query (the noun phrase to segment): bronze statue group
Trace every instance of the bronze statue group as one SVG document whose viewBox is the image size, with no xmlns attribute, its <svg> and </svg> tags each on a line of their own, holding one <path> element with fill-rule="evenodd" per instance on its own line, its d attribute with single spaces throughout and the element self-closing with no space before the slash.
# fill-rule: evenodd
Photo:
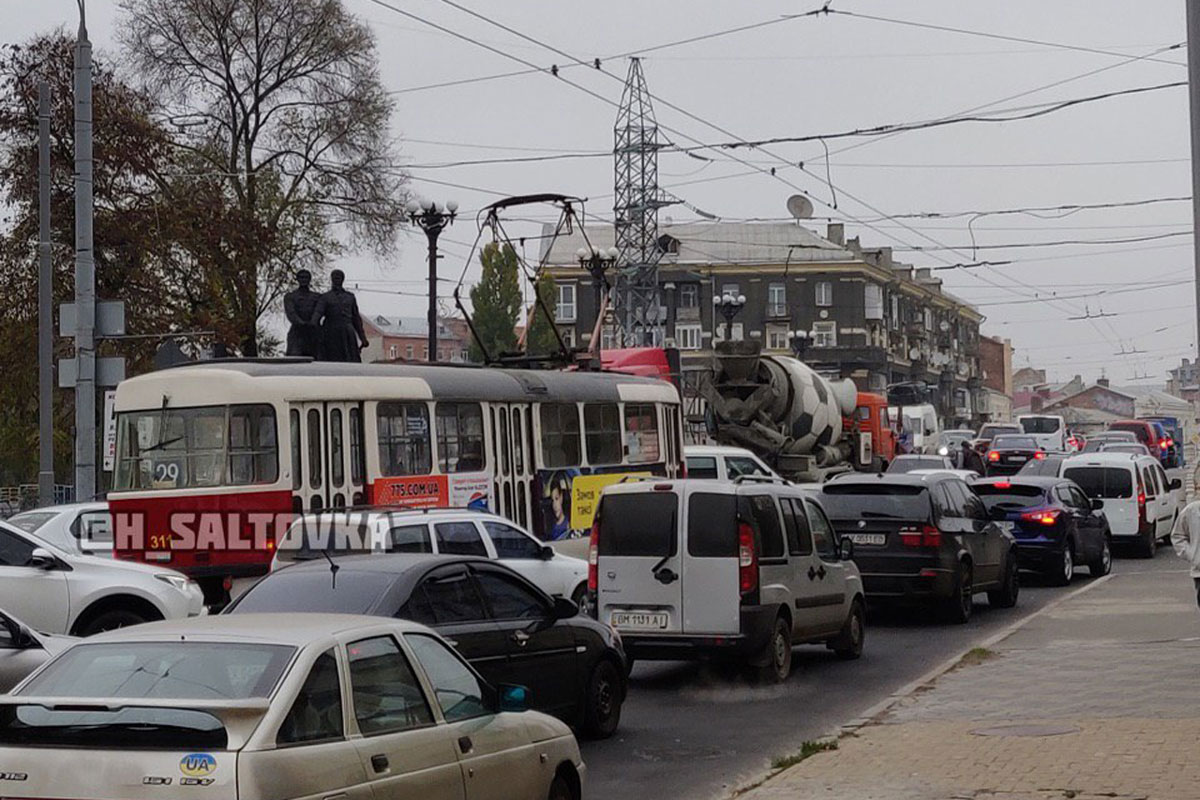
<svg viewBox="0 0 1200 800">
<path fill-rule="evenodd" d="M 369 346 L 354 294 L 343 288 L 345 274 L 340 270 L 333 270 L 330 275 L 331 290 L 319 294 L 311 289 L 311 273 L 307 270 L 299 270 L 296 275 L 299 287 L 284 296 L 284 310 L 290 325 L 287 336 L 286 356 L 306 356 L 320 361 L 359 362 L 361 350 Z"/>
</svg>

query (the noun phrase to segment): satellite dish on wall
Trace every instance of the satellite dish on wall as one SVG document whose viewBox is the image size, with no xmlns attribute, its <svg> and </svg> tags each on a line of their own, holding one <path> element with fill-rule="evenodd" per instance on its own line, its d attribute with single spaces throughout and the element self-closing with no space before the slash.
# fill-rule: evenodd
<svg viewBox="0 0 1200 800">
<path fill-rule="evenodd" d="M 806 197 L 800 194 L 796 194 L 789 197 L 786 204 L 789 212 L 796 220 L 807 219 L 812 217 L 814 209 L 812 202 Z"/>
</svg>

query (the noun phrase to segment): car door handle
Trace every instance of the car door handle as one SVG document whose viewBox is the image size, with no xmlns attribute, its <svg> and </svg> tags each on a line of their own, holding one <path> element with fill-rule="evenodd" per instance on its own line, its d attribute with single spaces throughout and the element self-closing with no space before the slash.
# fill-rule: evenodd
<svg viewBox="0 0 1200 800">
<path fill-rule="evenodd" d="M 470 753 L 473 749 L 473 742 L 469 736 L 463 736 L 458 739 L 458 745 L 461 753 L 465 755 Z"/>
<path fill-rule="evenodd" d="M 382 754 L 372 755 L 370 760 L 373 770 L 377 773 L 385 772 L 389 767 L 389 761 L 386 755 Z"/>
<path fill-rule="evenodd" d="M 511 640 L 520 647 L 525 647 L 531 637 L 523 631 L 518 630 L 512 633 L 510 637 Z"/>
</svg>

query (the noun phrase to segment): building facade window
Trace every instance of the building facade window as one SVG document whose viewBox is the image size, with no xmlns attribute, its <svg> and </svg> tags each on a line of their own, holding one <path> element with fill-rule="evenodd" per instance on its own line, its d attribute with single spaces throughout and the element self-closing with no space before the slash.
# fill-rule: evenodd
<svg viewBox="0 0 1200 800">
<path fill-rule="evenodd" d="M 683 283 L 678 286 L 678 308 L 697 308 L 699 305 L 699 285 L 694 283 Z"/>
<path fill-rule="evenodd" d="M 782 282 L 773 282 L 768 285 L 767 302 L 767 312 L 768 316 L 777 317 L 785 316 L 788 314 L 786 294 L 786 285 Z"/>
<path fill-rule="evenodd" d="M 411 360 L 414 355 L 414 346 L 410 344 L 406 346 L 406 358 Z"/>
<path fill-rule="evenodd" d="M 722 284 L 721 294 L 724 295 L 728 294 L 737 297 L 740 293 L 739 284 L 735 283 Z"/>
<path fill-rule="evenodd" d="M 780 323 L 770 323 L 766 325 L 766 348 L 769 350 L 788 350 L 788 325 Z"/>
<path fill-rule="evenodd" d="M 681 350 L 697 350 L 701 349 L 702 337 L 702 327 L 698 324 L 676 324 L 675 329 L 675 334 L 676 346 Z"/>
<path fill-rule="evenodd" d="M 819 307 L 831 307 L 833 304 L 832 282 L 828 281 L 820 281 L 815 284 L 815 304 Z"/>
<path fill-rule="evenodd" d="M 827 321 L 824 322 L 814 322 L 812 330 L 813 335 L 812 340 L 812 346 L 817 347 L 837 347 L 837 322 Z"/>
<path fill-rule="evenodd" d="M 900 319 L 899 300 L 898 294 L 893 293 L 891 296 L 891 320 L 893 325 L 899 325 L 901 321 Z"/>
<path fill-rule="evenodd" d="M 389 345 L 388 357 L 391 361 L 397 359 L 398 355 L 398 347 L 395 345 Z"/>
<path fill-rule="evenodd" d="M 740 322 L 734 322 L 732 325 L 731 341 L 742 341 L 744 338 L 744 325 Z"/>
<path fill-rule="evenodd" d="M 572 323 L 576 321 L 576 283 L 557 283 L 556 321 L 560 323 Z"/>
<path fill-rule="evenodd" d="M 871 283 L 866 283 L 864 286 L 864 317 L 868 320 L 883 320 L 883 289 L 879 284 Z"/>
</svg>

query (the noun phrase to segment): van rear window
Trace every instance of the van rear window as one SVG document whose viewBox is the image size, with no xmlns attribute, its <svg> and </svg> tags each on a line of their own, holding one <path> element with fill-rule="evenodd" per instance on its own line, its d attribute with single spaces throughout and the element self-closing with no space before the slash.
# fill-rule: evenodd
<svg viewBox="0 0 1200 800">
<path fill-rule="evenodd" d="M 601 556 L 664 557 L 674 555 L 677 550 L 677 510 L 680 496 L 673 492 L 653 492 L 641 494 L 616 494 L 603 497 L 600 510 L 600 525 L 598 549 Z"/>
<path fill-rule="evenodd" d="M 865 484 L 849 482 L 841 483 L 835 481 L 822 486 L 822 501 L 827 514 L 832 519 L 898 519 L 918 521 L 927 521 L 931 516 L 929 494 L 926 486 L 907 484 Z"/>
<path fill-rule="evenodd" d="M 1133 495 L 1132 475 L 1129 470 L 1111 467 L 1073 467 L 1065 469 L 1063 477 L 1075 481 L 1089 497 L 1114 499 L 1129 498 Z"/>
<path fill-rule="evenodd" d="M 689 496 L 688 523 L 688 552 L 690 556 L 706 558 L 737 557 L 738 548 L 736 496 L 728 494 L 696 493 Z"/>
<path fill-rule="evenodd" d="M 1148 427 L 1144 423 L 1131 422 L 1126 423 L 1115 423 L 1111 424 L 1109 430 L 1114 431 L 1124 431 L 1133 433 L 1136 436 L 1138 441 L 1144 444 L 1149 441 Z"/>
<path fill-rule="evenodd" d="M 1060 429 L 1060 421 L 1055 417 L 1030 417 L 1019 420 L 1019 423 L 1026 434 L 1049 434 L 1058 432 Z"/>
</svg>

